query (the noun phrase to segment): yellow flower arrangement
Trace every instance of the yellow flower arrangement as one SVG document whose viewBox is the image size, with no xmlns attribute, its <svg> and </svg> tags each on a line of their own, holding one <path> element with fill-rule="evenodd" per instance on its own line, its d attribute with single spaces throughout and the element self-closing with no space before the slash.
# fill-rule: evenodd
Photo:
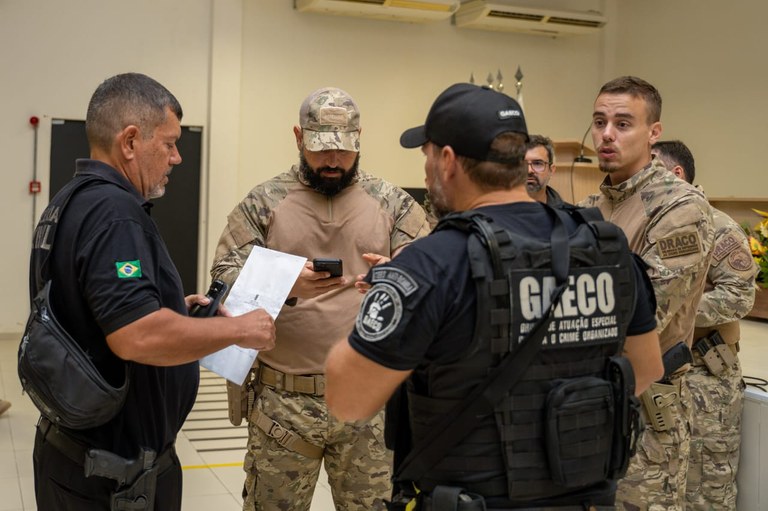
<svg viewBox="0 0 768 511">
<path fill-rule="evenodd" d="M 754 259 L 759 268 L 759 272 L 756 278 L 757 284 L 764 288 L 768 288 L 768 212 L 753 209 L 754 212 L 764 218 L 752 228 L 745 226 L 745 231 L 748 237 L 751 250 Z"/>
</svg>

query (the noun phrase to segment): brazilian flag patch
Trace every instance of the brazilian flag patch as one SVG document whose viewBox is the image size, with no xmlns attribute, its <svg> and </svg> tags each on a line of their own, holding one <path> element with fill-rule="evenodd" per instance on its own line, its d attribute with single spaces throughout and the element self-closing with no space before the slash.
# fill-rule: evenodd
<svg viewBox="0 0 768 511">
<path fill-rule="evenodd" d="M 142 276 L 141 265 L 140 260 L 135 260 L 131 261 L 126 261 L 116 262 L 117 276 L 122 279 L 127 278 L 138 278 Z"/>
</svg>

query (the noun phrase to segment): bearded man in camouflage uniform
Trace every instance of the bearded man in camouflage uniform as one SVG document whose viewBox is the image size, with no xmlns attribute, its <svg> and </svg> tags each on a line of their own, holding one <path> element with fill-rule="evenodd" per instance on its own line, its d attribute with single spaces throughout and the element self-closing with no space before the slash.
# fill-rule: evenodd
<svg viewBox="0 0 768 511">
<path fill-rule="evenodd" d="M 752 257 L 748 240 L 742 228 L 725 213 L 713 208 L 715 238 L 712 259 L 707 275 L 705 290 L 697 309 L 693 351 L 694 366 L 686 376 L 686 382 L 690 390 L 694 406 L 691 430 L 691 443 L 686 492 L 687 509 L 706 511 L 736 509 L 737 486 L 736 482 L 740 451 L 741 417 L 745 387 L 737 354 L 740 335 L 739 320 L 748 314 L 754 304 L 755 279 L 758 269 Z M 695 161 L 688 147 L 679 140 L 657 142 L 652 149 L 653 155 L 678 177 L 692 184 L 695 178 Z"/>
<path fill-rule="evenodd" d="M 276 322 L 277 341 L 274 351 L 261 353 L 244 389 L 249 434 L 243 510 L 308 510 L 323 460 L 337 510 L 385 509 L 383 500 L 390 495 L 391 452 L 385 448 L 383 437 L 383 410 L 367 421 L 343 424 L 329 415 L 324 398 L 324 361 L 331 346 L 351 331 L 363 297 L 355 288 L 355 280 L 383 257 L 392 257 L 415 239 L 429 233 L 425 212 L 404 190 L 358 169 L 360 128 L 358 107 L 348 93 L 336 88 L 322 88 L 307 96 L 300 109 L 300 125 L 293 128 L 301 161 L 285 173 L 255 187 L 230 214 L 217 249 L 211 275 L 232 285 L 254 245 L 307 257 L 307 262 Z M 331 278 L 326 271 L 313 272 L 312 258 L 342 258 L 344 276 Z M 241 407 L 238 389 L 230 393 L 230 410 Z"/>
<path fill-rule="evenodd" d="M 655 87 L 640 78 L 625 76 L 610 81 L 601 88 L 594 105 L 592 135 L 598 155 L 600 169 L 608 174 L 600 188 L 600 194 L 590 196 L 578 205 L 599 207 L 605 218 L 621 227 L 629 240 L 630 248 L 646 262 L 657 300 L 657 326 L 663 355 L 682 341 L 688 348 L 692 345 L 696 308 L 703 291 L 711 254 L 714 233 L 711 208 L 703 194 L 692 186 L 669 173 L 662 164 L 651 157 L 651 146 L 659 139 L 661 132 L 661 98 Z M 690 441 L 691 396 L 683 380 L 690 364 L 674 365 L 660 382 L 655 383 L 641 396 L 646 417 L 646 426 L 625 478 L 619 482 L 616 508 L 629 511 L 682 511 L 685 507 L 686 476 Z"/>
</svg>

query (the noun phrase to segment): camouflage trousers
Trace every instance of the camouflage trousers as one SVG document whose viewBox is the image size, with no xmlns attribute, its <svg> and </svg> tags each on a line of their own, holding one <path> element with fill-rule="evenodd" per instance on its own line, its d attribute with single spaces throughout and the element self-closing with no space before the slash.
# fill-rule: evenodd
<svg viewBox="0 0 768 511">
<path fill-rule="evenodd" d="M 744 394 L 744 386 L 740 364 L 737 359 L 735 364 L 719 375 L 712 375 L 705 366 L 695 366 L 685 377 L 691 393 L 694 407 L 691 428 L 691 444 L 686 493 L 687 509 L 704 511 L 727 510 L 735 510 L 737 493 L 736 480 L 740 451 L 741 418 Z"/>
<path fill-rule="evenodd" d="M 686 509 L 685 502 L 686 482 L 690 442 L 691 398 L 683 376 L 675 381 L 679 397 L 673 405 L 674 423 L 670 429 L 662 432 L 654 430 L 648 421 L 638 442 L 636 455 L 631 459 L 627 473 L 623 479 L 619 481 L 616 498 L 616 511 L 682 511 Z"/>
<path fill-rule="evenodd" d="M 308 442 L 323 449 L 322 459 L 312 459 L 283 447 L 257 427 L 253 420 L 249 420 L 248 452 L 245 457 L 244 468 L 246 475 L 243 511 L 308 511 L 323 461 L 328 476 L 336 511 L 385 510 L 384 499 L 391 496 L 391 452 L 385 448 L 383 435 L 384 423 L 382 411 L 370 420 L 347 423 L 338 421 L 329 414 L 324 398 L 298 393 L 280 391 L 262 386 L 253 407 Z"/>
</svg>

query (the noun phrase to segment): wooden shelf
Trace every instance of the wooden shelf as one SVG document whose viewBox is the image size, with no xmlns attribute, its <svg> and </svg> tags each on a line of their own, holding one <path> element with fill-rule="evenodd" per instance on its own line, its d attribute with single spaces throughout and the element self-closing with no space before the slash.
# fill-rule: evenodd
<svg viewBox="0 0 768 511">
<path fill-rule="evenodd" d="M 753 209 L 757 209 L 763 211 L 768 211 L 768 198 L 764 197 L 760 198 L 738 197 L 708 197 L 710 204 L 714 207 L 724 212 L 740 224 L 754 225 L 764 218 L 754 212 Z"/>
<path fill-rule="evenodd" d="M 768 204 L 768 197 L 734 197 L 708 197 L 710 202 L 750 202 L 763 203 Z"/>
<path fill-rule="evenodd" d="M 553 141 L 553 144 L 556 156 L 555 160 L 557 164 L 574 162 L 572 161 L 581 154 L 585 156 L 596 156 L 596 151 L 590 147 L 586 145 L 583 148 L 583 154 L 581 143 L 576 140 L 564 140 L 560 141 Z"/>
<path fill-rule="evenodd" d="M 599 192 L 599 186 L 604 178 L 604 174 L 599 170 L 595 150 L 587 146 L 583 146 L 583 155 L 591 158 L 594 162 L 590 163 L 572 161 L 578 156 L 582 154 L 582 147 L 580 142 L 576 140 L 553 141 L 555 157 L 556 170 L 549 184 L 562 196 L 565 201 L 575 204 L 592 194 Z"/>
<path fill-rule="evenodd" d="M 746 317 L 752 319 L 757 319 L 768 320 L 768 289 L 760 288 L 756 291 L 754 306 Z"/>
</svg>

